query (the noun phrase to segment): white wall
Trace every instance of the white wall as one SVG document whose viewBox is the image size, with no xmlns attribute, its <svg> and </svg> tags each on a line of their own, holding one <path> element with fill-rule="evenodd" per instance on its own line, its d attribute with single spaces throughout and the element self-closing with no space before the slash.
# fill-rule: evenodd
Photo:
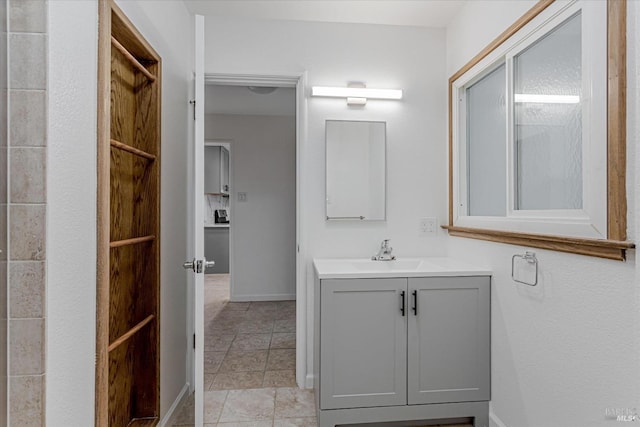
<svg viewBox="0 0 640 427">
<path fill-rule="evenodd" d="M 306 245 L 306 281 L 308 291 L 313 287 L 311 262 L 314 257 L 369 257 L 376 252 L 382 239 L 389 238 L 398 256 L 441 255 L 445 253 L 443 233 L 437 238 L 418 237 L 419 217 L 436 216 L 442 222 L 446 215 L 445 124 L 446 114 L 445 57 L 445 30 L 392 26 L 236 20 L 206 17 L 206 73 L 267 74 L 287 74 L 308 71 L 308 85 L 329 85 L 346 86 L 349 81 L 360 81 L 377 88 L 403 88 L 405 96 L 401 102 L 370 100 L 364 108 L 347 107 L 345 99 L 307 98 L 308 124 L 307 137 L 300 156 L 302 208 L 301 216 Z M 326 119 L 387 121 L 387 222 L 325 222 L 324 123 Z M 307 320 L 307 373 L 312 373 L 312 328 Z M 312 319 L 312 292 L 307 292 L 307 319 Z"/>
<path fill-rule="evenodd" d="M 575 426 L 601 426 L 611 421 L 605 421 L 605 408 L 635 408 L 640 398 L 638 380 L 638 299 L 635 252 L 631 250 L 625 263 L 535 249 L 540 267 L 540 283 L 534 288 L 514 283 L 510 277 L 510 261 L 513 254 L 523 252 L 526 248 L 460 238 L 449 238 L 449 254 L 489 265 L 494 270 L 492 302 L 492 424 L 518 427 Z M 468 3 L 447 28 L 447 76 L 451 75 L 534 4 L 535 1 L 476 1 Z M 638 126 L 638 81 L 632 68 L 629 73 L 629 159 L 630 193 L 629 228 L 635 230 L 634 178 L 639 164 L 635 156 Z M 637 52 L 637 6 L 629 1 L 631 10 L 630 61 Z M 638 240 L 632 230 L 628 238 Z"/>
<path fill-rule="evenodd" d="M 49 69 L 49 135 L 48 196 L 49 209 L 48 228 L 48 270 L 47 391 L 46 395 L 47 426 L 93 426 L 94 416 L 96 239 L 96 151 L 97 59 L 97 1 L 49 1 L 50 54 Z M 162 115 L 162 167 L 161 300 L 161 417 L 168 410 L 187 380 L 186 274 L 181 267 L 187 252 L 186 214 L 187 210 L 187 142 L 192 123 L 188 101 L 192 67 L 192 19 L 182 2 L 148 1 L 142 2 L 118 1 L 119 5 L 163 58 Z"/>
<path fill-rule="evenodd" d="M 46 423 L 52 426 L 87 426 L 93 424 L 94 412 L 96 265 L 96 174 L 97 38 L 97 1 L 49 1 L 49 22 L 49 104 L 47 180 L 48 221 L 47 228 L 47 278 Z"/>
<path fill-rule="evenodd" d="M 266 116 L 210 114 L 206 116 L 205 129 L 205 139 L 231 139 L 231 206 L 232 272 L 231 300 L 236 301 L 295 299 L 296 213 L 295 209 L 296 165 L 295 116 Z M 237 192 L 247 192 L 247 202 L 237 202 Z M 291 92 L 290 103 L 295 103 L 295 98 Z"/>
</svg>

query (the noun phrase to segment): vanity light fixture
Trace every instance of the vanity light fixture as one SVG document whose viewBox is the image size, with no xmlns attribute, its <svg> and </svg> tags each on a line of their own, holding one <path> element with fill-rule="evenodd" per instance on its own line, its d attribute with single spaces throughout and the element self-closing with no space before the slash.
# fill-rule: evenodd
<svg viewBox="0 0 640 427">
<path fill-rule="evenodd" d="M 576 95 L 557 95 L 535 94 L 515 94 L 515 103 L 534 103 L 557 104 L 575 104 L 580 103 L 580 97 Z"/>
<path fill-rule="evenodd" d="M 349 86 L 351 87 L 345 87 L 313 86 L 311 94 L 312 96 L 323 97 L 332 97 L 347 98 L 347 103 L 350 105 L 362 105 L 366 104 L 367 99 L 378 99 L 397 100 L 402 99 L 403 93 L 402 89 L 379 89 L 367 88 L 363 85 L 359 87 Z"/>
</svg>

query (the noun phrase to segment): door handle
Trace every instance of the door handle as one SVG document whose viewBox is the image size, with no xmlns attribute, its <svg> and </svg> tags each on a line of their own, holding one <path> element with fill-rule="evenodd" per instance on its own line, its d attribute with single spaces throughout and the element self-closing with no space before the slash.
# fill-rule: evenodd
<svg viewBox="0 0 640 427">
<path fill-rule="evenodd" d="M 187 261 L 183 263 L 183 268 L 187 270 L 191 270 L 196 273 L 202 273 L 203 271 L 203 264 L 204 264 L 203 260 L 198 260 L 194 259 L 191 261 Z"/>
<path fill-rule="evenodd" d="M 187 270 L 193 270 L 195 273 L 196 269 L 196 260 L 194 259 L 191 261 L 187 261 L 183 263 L 183 268 Z"/>
<path fill-rule="evenodd" d="M 413 300 L 413 304 L 412 309 L 415 315 L 417 316 L 417 290 L 415 290 L 412 292 Z"/>
<path fill-rule="evenodd" d="M 205 269 L 208 268 L 213 268 L 215 265 L 215 261 L 208 261 L 206 260 L 205 259 L 204 264 Z"/>
<path fill-rule="evenodd" d="M 401 291 L 400 293 L 401 301 L 401 306 L 400 310 L 402 314 L 403 318 L 405 315 L 405 291 Z"/>
</svg>

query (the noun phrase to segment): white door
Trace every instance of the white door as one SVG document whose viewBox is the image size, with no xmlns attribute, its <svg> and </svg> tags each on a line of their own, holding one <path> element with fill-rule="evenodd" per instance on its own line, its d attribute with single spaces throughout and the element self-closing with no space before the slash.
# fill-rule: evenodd
<svg viewBox="0 0 640 427">
<path fill-rule="evenodd" d="M 204 272 L 207 262 L 204 257 L 204 110 L 204 16 L 195 15 L 195 33 L 194 84 L 195 90 L 193 103 L 194 125 L 194 134 L 193 143 L 190 150 L 189 166 L 191 194 L 189 230 L 191 246 L 189 252 L 193 260 L 185 262 L 184 267 L 194 272 L 187 284 L 193 288 L 188 294 L 190 299 L 189 305 L 195 344 L 190 355 L 192 370 L 192 389 L 195 393 L 195 427 L 203 427 L 204 369 L 204 354 L 203 350 L 204 330 Z"/>
</svg>

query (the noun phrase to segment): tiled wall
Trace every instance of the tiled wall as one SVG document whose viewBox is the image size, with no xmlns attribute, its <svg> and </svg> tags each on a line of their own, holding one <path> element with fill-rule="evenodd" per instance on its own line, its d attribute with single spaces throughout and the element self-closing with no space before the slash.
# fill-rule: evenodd
<svg viewBox="0 0 640 427">
<path fill-rule="evenodd" d="M 0 425 L 7 425 L 7 393 L 8 389 L 7 366 L 7 289 L 8 285 L 7 254 L 8 245 L 7 234 L 8 190 L 7 186 L 8 180 L 7 162 L 8 146 L 8 131 L 7 127 L 8 109 L 8 82 L 7 78 L 8 70 L 8 48 L 7 1 L 0 1 Z"/>
<path fill-rule="evenodd" d="M 47 29 L 47 0 L 9 0 L 9 172 L 9 359 L 9 413 L 11 426 L 44 426 L 45 362 L 45 313 L 46 243 L 45 239 L 46 211 L 46 143 L 47 115 L 46 111 Z"/>
</svg>

